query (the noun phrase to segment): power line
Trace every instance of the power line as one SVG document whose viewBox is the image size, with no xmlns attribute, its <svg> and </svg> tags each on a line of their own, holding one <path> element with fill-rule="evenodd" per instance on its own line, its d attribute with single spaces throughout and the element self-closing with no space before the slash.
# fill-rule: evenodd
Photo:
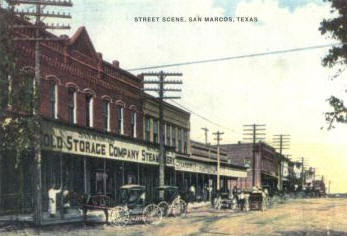
<svg viewBox="0 0 347 236">
<path fill-rule="evenodd" d="M 154 69 L 172 67 L 183 66 L 187 65 L 198 64 L 214 62 L 225 61 L 229 60 L 238 59 L 248 58 L 262 56 L 278 54 L 288 53 L 300 51 L 311 50 L 328 47 L 342 45 L 346 45 L 347 43 L 343 42 L 343 43 L 328 44 L 305 47 L 289 49 L 273 51 L 269 52 L 265 52 L 235 56 L 220 58 L 209 59 L 203 60 L 192 61 L 177 63 L 152 66 L 135 68 L 127 69 L 127 71 L 136 71 L 141 70 Z"/>
<path fill-rule="evenodd" d="M 227 129 L 233 132 L 235 132 L 235 130 L 229 128 L 225 126 L 224 126 L 212 121 L 209 119 L 199 114 L 184 106 L 175 101 L 171 101 L 180 107 L 194 115 L 195 115 L 204 120 L 214 125 L 222 128 Z"/>
</svg>

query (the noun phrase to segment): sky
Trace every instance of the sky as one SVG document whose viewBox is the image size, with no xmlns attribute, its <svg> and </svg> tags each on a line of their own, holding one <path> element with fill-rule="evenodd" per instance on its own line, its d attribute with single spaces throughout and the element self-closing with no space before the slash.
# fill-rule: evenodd
<svg viewBox="0 0 347 236">
<path fill-rule="evenodd" d="M 318 29 L 322 19 L 331 17 L 330 6 L 321 0 L 160 0 L 74 0 L 74 6 L 71 10 L 73 19 L 69 21 L 73 29 L 66 34 L 72 35 L 78 27 L 85 26 L 97 51 L 102 53 L 106 61 L 119 60 L 121 68 L 125 69 L 225 57 L 306 47 L 332 43 L 330 39 L 321 35 Z M 285 151 L 294 161 L 304 156 L 306 164 L 316 167 L 318 174 L 331 181 L 331 192 L 347 192 L 347 180 L 346 139 L 347 125 L 337 125 L 337 129 L 327 130 L 324 115 L 330 108 L 326 100 L 333 94 L 345 97 L 346 82 L 342 81 L 346 74 L 335 80 L 330 80 L 336 71 L 322 67 L 321 60 L 327 53 L 328 48 L 210 63 L 164 68 L 168 72 L 181 72 L 183 81 L 180 104 L 217 124 L 213 124 L 192 114 L 191 119 L 191 139 L 199 141 L 204 141 L 204 134 L 201 128 L 206 126 L 209 130 L 209 142 L 214 143 L 212 133 L 218 130 L 224 132 L 222 143 L 235 143 L 242 139 L 242 125 L 247 124 L 266 124 L 266 140 L 270 145 L 274 134 L 290 134 L 290 149 Z M 248 17 L 257 18 L 257 22 L 189 22 L 189 17 Z M 135 22 L 135 17 L 184 17 L 187 22 Z M 144 71 L 133 71 L 138 74 Z"/>
</svg>

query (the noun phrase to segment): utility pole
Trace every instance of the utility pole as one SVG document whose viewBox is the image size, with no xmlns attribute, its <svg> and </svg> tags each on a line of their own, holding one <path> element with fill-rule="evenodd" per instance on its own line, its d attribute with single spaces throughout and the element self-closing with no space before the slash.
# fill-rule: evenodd
<svg viewBox="0 0 347 236">
<path fill-rule="evenodd" d="M 33 140 L 34 146 L 34 172 L 33 170 L 34 184 L 34 222 L 37 226 L 42 224 L 42 195 L 41 190 L 42 186 L 41 173 L 41 147 L 40 124 L 40 95 L 39 91 L 40 85 L 40 63 L 41 55 L 40 46 L 41 42 L 48 41 L 67 40 L 59 37 L 49 38 L 41 35 L 41 31 L 49 29 L 54 30 L 59 30 L 70 29 L 70 25 L 50 24 L 43 24 L 42 19 L 47 17 L 54 18 L 58 18 L 71 19 L 71 15 L 65 13 L 44 11 L 43 9 L 48 6 L 53 7 L 72 7 L 72 3 L 71 0 L 9 0 L 9 3 L 14 12 L 14 14 L 23 16 L 34 17 L 32 25 L 14 25 L 13 29 L 33 29 L 35 32 L 34 37 L 14 37 L 13 41 L 31 41 L 35 42 L 35 77 L 33 81 L 33 118 L 35 126 L 38 130 L 34 134 Z M 18 6 L 22 4 L 25 5 L 34 6 L 34 10 L 14 10 L 15 6 Z"/>
<path fill-rule="evenodd" d="M 206 127 L 204 128 L 200 128 L 204 131 L 205 139 L 205 143 L 207 146 L 208 142 L 208 131 L 209 131 Z"/>
<path fill-rule="evenodd" d="M 328 192 L 330 195 L 331 191 L 330 193 L 331 180 L 329 180 L 328 187 Z"/>
<path fill-rule="evenodd" d="M 265 140 L 265 124 L 252 124 L 250 125 L 244 125 L 243 134 L 246 137 L 242 138 L 247 141 L 248 140 L 252 140 L 253 147 L 252 152 L 252 163 L 253 161 L 252 168 L 252 185 L 253 187 L 256 186 L 255 180 L 256 172 L 256 161 L 255 154 L 256 144 L 257 142 L 261 142 Z M 258 150 L 260 153 L 260 146 L 259 144 L 259 150 Z"/>
<path fill-rule="evenodd" d="M 273 141 L 274 147 L 278 150 L 281 155 L 283 154 L 283 150 L 289 149 L 290 135 L 284 134 L 280 134 L 278 135 L 273 135 Z"/>
<path fill-rule="evenodd" d="M 221 135 L 225 134 L 224 133 L 219 131 L 216 132 L 212 134 L 217 136 L 216 137 L 215 139 L 217 142 L 217 190 L 219 193 L 220 187 L 220 142 L 222 139 L 221 140 Z"/>
<path fill-rule="evenodd" d="M 205 139 L 205 143 L 208 147 L 208 157 L 209 159 L 211 155 L 210 154 L 210 143 L 208 141 L 208 132 L 209 130 L 205 127 L 206 128 L 202 128 L 200 129 L 204 130 Z"/>
<path fill-rule="evenodd" d="M 303 189 L 305 182 L 305 176 L 304 161 L 304 157 L 302 157 L 302 171 L 301 169 L 302 172 L 301 177 L 302 185 L 302 189 Z"/>
<path fill-rule="evenodd" d="M 160 138 L 160 144 L 159 167 L 159 186 L 165 185 L 165 164 L 166 160 L 165 147 L 164 145 L 165 141 L 164 129 L 163 106 L 163 101 L 166 99 L 179 99 L 182 97 L 174 96 L 165 96 L 165 92 L 181 92 L 181 89 L 173 88 L 165 88 L 165 85 L 171 84 L 175 85 L 184 83 L 180 80 L 166 80 L 165 81 L 166 77 L 175 76 L 182 76 L 182 73 L 166 73 L 162 71 L 155 73 L 157 72 L 143 73 L 139 75 L 144 79 L 145 76 L 156 77 L 159 79 L 155 80 L 143 80 L 143 85 L 150 84 L 158 85 L 158 88 L 144 88 L 143 91 L 151 91 L 158 92 L 159 110 Z"/>
</svg>

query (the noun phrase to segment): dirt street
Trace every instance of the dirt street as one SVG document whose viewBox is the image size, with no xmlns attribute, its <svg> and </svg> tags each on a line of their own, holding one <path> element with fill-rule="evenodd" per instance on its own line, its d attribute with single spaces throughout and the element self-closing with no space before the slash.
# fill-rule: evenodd
<svg viewBox="0 0 347 236">
<path fill-rule="evenodd" d="M 292 235 L 296 236 L 301 235 L 347 235 L 347 199 L 326 199 L 305 199 L 289 200 L 283 204 L 279 204 L 263 212 L 257 211 L 252 211 L 247 213 L 233 212 L 226 210 L 217 211 L 209 208 L 202 208 L 192 211 L 187 217 L 181 218 L 166 218 L 158 225 L 134 225 L 123 227 L 118 227 L 103 225 L 86 226 L 78 225 L 51 226 L 43 228 L 40 231 L 29 228 L 20 229 L 16 231 L 0 233 L 0 235 L 31 235 L 35 234 L 46 235 L 118 235 L 122 236 L 139 235 L 156 235 L 160 236 L 181 235 L 191 235 L 189 236 L 207 235 Z"/>
</svg>

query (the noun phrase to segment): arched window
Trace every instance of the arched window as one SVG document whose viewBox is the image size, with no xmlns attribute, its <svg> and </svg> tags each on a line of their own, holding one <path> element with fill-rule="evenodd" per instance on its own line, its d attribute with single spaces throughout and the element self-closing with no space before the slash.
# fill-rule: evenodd
<svg viewBox="0 0 347 236">
<path fill-rule="evenodd" d="M 86 126 L 89 127 L 93 127 L 93 123 L 94 119 L 93 114 L 93 106 L 94 102 L 93 99 L 93 95 L 88 93 L 85 97 L 86 105 L 86 114 L 85 112 L 86 120 Z"/>
<path fill-rule="evenodd" d="M 124 107 L 122 105 L 118 104 L 116 107 L 117 115 L 117 124 L 118 134 L 119 134 L 123 135 L 124 133 Z"/>
<path fill-rule="evenodd" d="M 110 102 L 107 100 L 103 100 L 103 120 L 104 130 L 106 131 L 110 131 Z"/>
<path fill-rule="evenodd" d="M 145 120 L 145 140 L 149 142 L 151 141 L 151 121 L 149 117 L 146 117 Z"/>
<path fill-rule="evenodd" d="M 57 119 L 58 117 L 58 93 L 57 84 L 54 80 L 50 81 L 50 115 L 52 119 Z"/>
<path fill-rule="evenodd" d="M 69 87 L 68 90 L 68 104 L 69 116 L 69 120 L 70 124 L 76 124 L 77 122 L 77 96 L 76 89 L 73 87 Z"/>
<path fill-rule="evenodd" d="M 137 115 L 136 111 L 132 111 L 131 116 L 131 125 L 132 137 L 135 138 L 137 137 L 137 131 L 136 133 L 137 125 Z"/>
</svg>

